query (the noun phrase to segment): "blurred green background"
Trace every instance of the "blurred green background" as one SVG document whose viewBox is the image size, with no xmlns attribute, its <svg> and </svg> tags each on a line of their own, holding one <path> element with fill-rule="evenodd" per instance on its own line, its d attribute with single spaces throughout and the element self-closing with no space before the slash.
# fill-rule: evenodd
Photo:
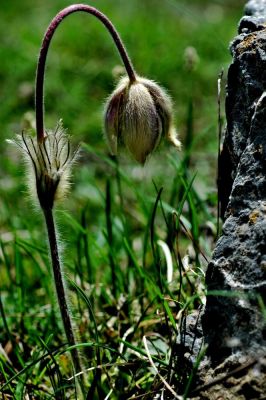
<svg viewBox="0 0 266 400">
<path fill-rule="evenodd" d="M 196 106 L 195 119 L 199 132 L 213 125 L 216 118 L 215 113 L 216 79 L 222 68 L 226 68 L 231 59 L 228 50 L 229 42 L 235 34 L 238 21 L 242 13 L 243 1 L 219 1 L 193 0 L 188 2 L 179 0 L 126 0 L 107 1 L 99 0 L 89 2 L 108 15 L 121 34 L 138 73 L 158 81 L 168 88 L 176 104 L 177 124 L 181 133 L 186 117 L 186 105 L 189 97 L 193 97 Z M 84 14 L 74 14 L 61 25 L 54 38 L 48 58 L 46 81 L 46 98 L 47 126 L 52 128 L 60 116 L 64 119 L 65 124 L 77 139 L 87 140 L 98 145 L 101 141 L 101 119 L 102 103 L 114 85 L 112 73 L 115 67 L 122 65 L 108 33 L 96 19 Z M 0 97 L 1 103 L 0 126 L 2 134 L 9 136 L 21 130 L 21 121 L 25 112 L 33 111 L 33 100 L 34 80 L 37 56 L 43 34 L 50 20 L 59 9 L 72 3 L 67 1 L 22 1 L 13 0 L 2 2 L 0 13 L 1 23 L 0 27 L 1 39 Z M 198 64 L 192 74 L 186 68 L 184 59 L 187 47 L 194 47 L 198 57 Z M 211 146 L 208 135 L 202 138 L 204 148 Z"/>
<path fill-rule="evenodd" d="M 229 43 L 236 33 L 238 22 L 242 14 L 244 1 L 218 0 L 214 1 L 200 0 L 183 1 L 179 0 L 123 0 L 109 1 L 100 0 L 89 2 L 108 15 L 121 34 L 137 72 L 141 75 L 157 81 L 167 88 L 175 103 L 176 124 L 183 142 L 186 134 L 189 102 L 192 101 L 194 107 L 193 120 L 193 146 L 192 163 L 197 171 L 203 175 L 202 185 L 215 185 L 215 170 L 217 146 L 217 78 L 222 69 L 226 69 L 230 62 Z M 91 144 L 96 150 L 108 154 L 102 133 L 102 112 L 104 101 L 114 86 L 121 63 L 116 50 L 108 34 L 99 21 L 87 15 L 77 13 L 63 22 L 55 35 L 48 57 L 45 87 L 46 128 L 50 129 L 54 127 L 59 118 L 63 118 L 64 124 L 76 144 L 82 141 Z M 1 168 L 0 172 L 1 186 L 1 203 L 0 212 L 2 229 L 10 212 L 9 197 L 15 207 L 24 208 L 24 202 L 21 195 L 24 185 L 21 180 L 22 168 L 17 155 L 4 140 L 11 138 L 34 121 L 34 84 L 36 64 L 40 45 L 44 32 L 53 16 L 62 8 L 70 4 L 71 1 L 13 0 L 2 2 L 0 10 L 0 33 L 1 37 L 0 52 L 0 92 Z M 165 168 L 160 167 L 165 149 L 162 145 L 154 162 L 147 165 L 145 174 L 150 175 L 149 165 L 156 169 L 156 175 L 165 174 Z M 192 54 L 196 61 L 193 68 L 189 67 L 186 54 Z M 86 160 L 86 168 L 94 169 L 93 162 Z M 82 178 L 82 167 L 80 166 L 77 179 Z M 131 163 L 131 159 L 126 156 L 124 160 L 125 164 Z M 167 144 L 167 152 L 172 151 Z"/>
</svg>

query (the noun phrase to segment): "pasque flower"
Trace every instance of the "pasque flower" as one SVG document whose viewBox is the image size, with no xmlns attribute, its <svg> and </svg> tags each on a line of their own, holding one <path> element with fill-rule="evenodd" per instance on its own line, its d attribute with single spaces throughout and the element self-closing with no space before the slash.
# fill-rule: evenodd
<svg viewBox="0 0 266 400">
<path fill-rule="evenodd" d="M 79 372 L 82 368 L 80 357 L 76 345 L 73 323 L 70 314 L 66 296 L 66 289 L 63 276 L 53 212 L 54 201 L 63 196 L 67 190 L 69 185 L 68 180 L 70 173 L 71 166 L 76 158 L 78 151 L 73 151 L 69 139 L 60 121 L 55 131 L 46 131 L 44 124 L 44 79 L 47 54 L 53 36 L 60 23 L 70 14 L 81 11 L 93 15 L 102 22 L 109 32 L 118 50 L 125 67 L 128 77 L 122 79 L 108 101 L 106 107 L 105 126 L 106 136 L 112 153 L 117 154 L 117 141 L 122 140 L 137 161 L 144 163 L 147 157 L 157 146 L 164 135 L 171 142 L 179 149 L 180 144 L 173 126 L 172 107 L 171 99 L 163 89 L 154 82 L 137 76 L 120 37 L 114 26 L 107 17 L 95 8 L 84 4 L 74 4 L 63 9 L 54 17 L 44 35 L 37 65 L 35 101 L 36 111 L 36 139 L 29 135 L 24 134 L 13 141 L 21 148 L 27 162 L 31 192 L 37 195 L 44 217 L 47 230 L 55 287 L 64 330 L 68 343 L 72 346 L 71 353 L 75 372 Z M 81 392 L 85 395 L 84 375 L 80 375 L 80 382 Z"/>
<path fill-rule="evenodd" d="M 28 184 L 30 188 L 30 192 L 34 197 L 37 196 L 42 209 L 52 209 L 55 201 L 64 197 L 69 187 L 69 178 L 72 165 L 78 154 L 77 150 L 73 151 L 69 137 L 63 128 L 61 120 L 60 120 L 55 130 L 47 133 L 41 142 L 29 135 L 22 134 L 22 136 L 18 135 L 14 141 L 10 141 L 19 146 L 23 151 L 28 171 Z"/>
<path fill-rule="evenodd" d="M 107 101 L 105 112 L 105 134 L 111 151 L 113 155 L 117 155 L 117 144 L 119 141 L 123 142 L 135 159 L 142 164 L 145 163 L 147 157 L 155 150 L 163 136 L 171 142 L 176 147 L 180 150 L 181 144 L 177 138 L 177 134 L 173 124 L 173 108 L 170 96 L 156 83 L 150 80 L 138 76 L 133 82 L 127 77 L 123 77 L 118 84 L 116 88 Z"/>
</svg>

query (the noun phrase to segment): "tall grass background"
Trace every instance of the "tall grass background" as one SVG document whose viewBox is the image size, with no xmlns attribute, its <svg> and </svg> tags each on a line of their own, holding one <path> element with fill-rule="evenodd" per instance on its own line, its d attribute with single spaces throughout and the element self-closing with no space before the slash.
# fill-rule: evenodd
<svg viewBox="0 0 266 400">
<path fill-rule="evenodd" d="M 217 77 L 230 63 L 229 43 L 236 33 L 237 23 L 242 13 L 244 1 L 203 1 L 155 0 L 109 1 L 99 0 L 89 2 L 108 15 L 121 34 L 138 73 L 159 82 L 168 89 L 175 103 L 176 123 L 183 145 L 183 152 L 177 153 L 164 142 L 144 167 L 137 166 L 127 153 L 122 151 L 118 158 L 110 158 L 102 133 L 102 110 L 104 101 L 112 89 L 121 71 L 120 61 L 112 42 L 98 21 L 87 15 L 77 14 L 67 19 L 57 31 L 49 53 L 45 86 L 46 128 L 53 128 L 61 117 L 75 144 L 81 143 L 81 157 L 74 169 L 71 194 L 57 209 L 56 216 L 61 243 L 61 250 L 71 307 L 88 387 L 87 399 L 105 399 L 155 398 L 158 393 L 165 393 L 165 397 L 173 395 L 161 377 L 179 394 L 188 395 L 192 377 L 192 369 L 179 367 L 175 352 L 175 345 L 185 316 L 202 306 L 205 301 L 204 273 L 214 245 L 217 229 L 216 161 L 217 157 Z M 23 167 L 19 154 L 4 141 L 34 124 L 34 82 L 37 56 L 43 34 L 51 19 L 59 9 L 72 3 L 68 1 L 14 1 L 1 3 L 0 88 L 1 169 L 0 174 L 0 391 L 5 399 L 71 399 L 77 396 L 69 352 L 59 321 L 42 218 L 29 199 Z M 196 58 L 192 68 L 188 63 L 188 48 L 192 48 Z"/>
</svg>

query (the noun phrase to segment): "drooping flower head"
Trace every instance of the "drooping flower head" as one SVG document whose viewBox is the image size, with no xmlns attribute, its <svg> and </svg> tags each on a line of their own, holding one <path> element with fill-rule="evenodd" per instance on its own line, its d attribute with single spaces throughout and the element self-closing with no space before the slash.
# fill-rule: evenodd
<svg viewBox="0 0 266 400">
<path fill-rule="evenodd" d="M 137 77 L 135 81 L 130 81 L 128 77 L 123 77 L 118 84 L 116 88 L 107 101 L 105 112 L 105 134 L 111 151 L 113 155 L 117 155 L 117 142 L 122 141 L 136 160 L 144 165 L 147 156 L 155 150 L 163 136 L 171 142 L 176 147 L 180 150 L 181 144 L 177 138 L 177 134 L 173 124 L 173 108 L 171 99 L 164 89 L 154 82 L 145 78 Z"/>
</svg>

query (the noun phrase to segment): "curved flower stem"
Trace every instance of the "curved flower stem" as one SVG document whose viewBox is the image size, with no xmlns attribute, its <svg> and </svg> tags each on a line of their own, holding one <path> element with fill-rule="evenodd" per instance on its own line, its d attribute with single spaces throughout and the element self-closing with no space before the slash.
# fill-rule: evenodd
<svg viewBox="0 0 266 400">
<path fill-rule="evenodd" d="M 75 346 L 76 344 L 72 323 L 67 303 L 65 288 L 62 273 L 58 248 L 56 231 L 54 221 L 53 212 L 51 208 L 43 208 L 44 215 L 47 228 L 49 244 L 50 248 L 51 259 L 56 290 L 60 311 L 64 329 L 67 339 L 69 346 Z M 77 348 L 73 348 L 71 352 L 75 373 L 81 372 L 82 368 L 80 359 Z M 83 375 L 81 375 L 80 384 L 82 392 L 84 392 Z"/>
<path fill-rule="evenodd" d="M 75 12 L 82 11 L 93 15 L 103 23 L 111 35 L 114 41 L 122 59 L 126 70 L 130 80 L 133 83 L 136 79 L 136 75 L 130 59 L 128 55 L 121 39 L 117 31 L 112 23 L 105 15 L 95 8 L 84 4 L 74 4 L 63 9 L 53 18 L 44 36 L 39 56 L 36 75 L 36 90 L 35 94 L 36 116 L 36 128 L 38 141 L 42 141 L 45 135 L 44 122 L 44 109 L 43 94 L 44 78 L 46 59 L 50 43 L 55 31 L 64 18 Z"/>
</svg>

